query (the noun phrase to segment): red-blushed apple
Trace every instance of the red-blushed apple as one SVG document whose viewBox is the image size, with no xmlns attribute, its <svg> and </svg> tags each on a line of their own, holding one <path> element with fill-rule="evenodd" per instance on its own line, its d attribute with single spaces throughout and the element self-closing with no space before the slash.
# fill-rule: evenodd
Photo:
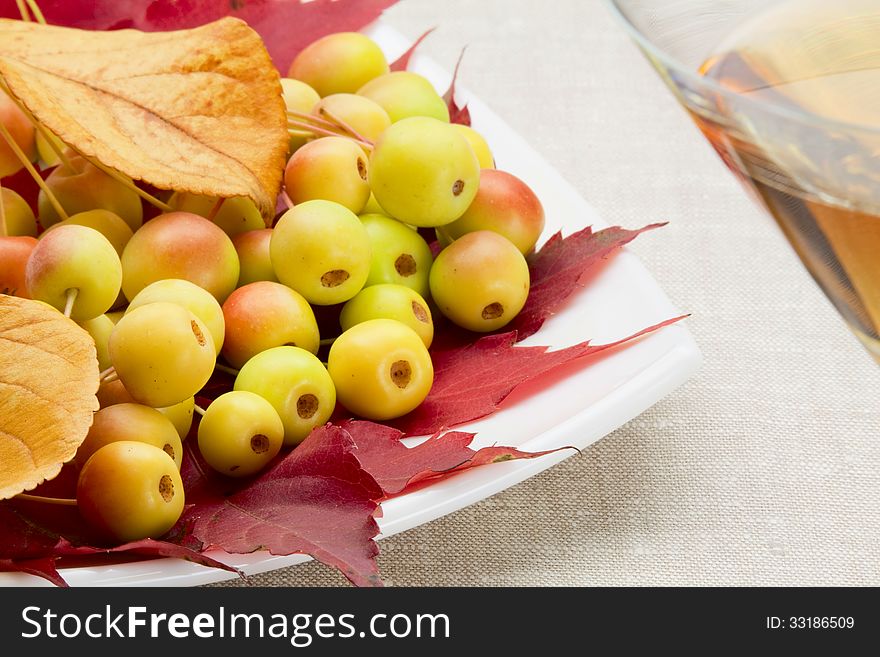
<svg viewBox="0 0 880 657">
<path fill-rule="evenodd" d="M 493 231 L 482 230 L 465 234 L 439 253 L 431 269 L 429 280 L 431 295 L 441 313 L 461 327 L 478 332 L 487 332 L 501 328 L 513 319 L 524 306 L 530 287 L 530 274 L 525 258 L 511 241 Z"/>
<path fill-rule="evenodd" d="M 299 347 L 314 354 L 318 351 L 320 336 L 314 313 L 306 300 L 297 292 L 279 283 L 267 281 L 259 281 L 244 286 L 234 291 L 222 306 L 227 334 L 221 354 L 233 367 L 240 368 L 253 356 L 269 348 L 287 345 Z"/>
<path fill-rule="evenodd" d="M 299 52 L 290 65 L 288 77 L 308 83 L 322 97 L 337 93 L 354 93 L 363 85 L 380 75 L 388 72 L 389 66 L 382 50 L 371 38 L 356 32 L 337 32 L 318 39 Z"/>
<path fill-rule="evenodd" d="M 9 96 L 0 90 L 0 121 L 30 161 L 36 160 L 37 154 L 35 135 L 35 128 L 27 117 Z M 23 166 L 20 160 L 5 139 L 0 136 L 0 177 L 4 177 L 18 172 Z"/>
<path fill-rule="evenodd" d="M 240 271 L 238 283 L 238 287 L 259 281 L 277 281 L 270 257 L 270 242 L 273 230 L 267 228 L 263 229 L 250 231 L 236 235 L 232 240 L 240 261 Z"/>
<path fill-rule="evenodd" d="M 100 407 L 103 408 L 117 404 L 124 403 L 137 403 L 135 399 L 131 396 L 125 388 L 121 380 L 117 379 L 110 379 L 112 380 L 101 382 L 96 394 Z"/>
<path fill-rule="evenodd" d="M 37 239 L 29 236 L 0 236 L 0 293 L 26 298 L 30 298 L 27 290 L 25 277 L 26 265 L 31 253 L 37 244 Z"/>
<path fill-rule="evenodd" d="M 29 257 L 26 268 L 26 285 L 30 296 L 53 306 L 60 311 L 70 310 L 69 317 L 79 322 L 91 319 L 101 315 L 111 308 L 119 295 L 122 272 L 119 256 L 111 243 L 99 232 L 91 228 L 78 225 L 66 225 L 53 230 L 40 239 Z"/>
<path fill-rule="evenodd" d="M 108 210 L 116 214 L 128 224 L 132 231 L 136 231 L 142 224 L 143 214 L 141 200 L 136 192 L 90 163 L 83 157 L 68 150 L 67 155 L 71 168 L 64 165 L 55 168 L 46 179 L 46 183 L 68 215 L 99 209 Z M 42 190 L 38 198 L 38 214 L 41 225 L 45 228 L 59 222 L 61 218 Z"/>
<path fill-rule="evenodd" d="M 468 233 L 483 230 L 490 230 L 498 233 L 510 240 L 525 255 L 533 249 L 544 228 L 545 216 L 541 202 L 528 185 L 512 174 L 494 169 L 482 169 L 478 191 L 472 203 L 461 217 L 453 222 L 437 229 L 438 238 L 444 246 Z"/>
<path fill-rule="evenodd" d="M 199 215 L 183 212 L 172 212 L 154 218 L 137 231 L 128 243 L 122 255 L 123 282 L 122 289 L 126 297 L 130 300 L 149 284 L 162 279 L 183 279 L 208 290 L 221 304 L 235 288 L 239 277 L 239 260 L 231 240 L 217 225 Z"/>
<path fill-rule="evenodd" d="M 322 199 L 339 203 L 356 214 L 362 211 L 370 196 L 370 186 L 368 182 L 368 156 L 353 140 L 342 137 L 326 137 L 309 142 L 301 147 L 290 157 L 284 172 L 285 191 L 295 205 L 311 200 Z"/>
</svg>

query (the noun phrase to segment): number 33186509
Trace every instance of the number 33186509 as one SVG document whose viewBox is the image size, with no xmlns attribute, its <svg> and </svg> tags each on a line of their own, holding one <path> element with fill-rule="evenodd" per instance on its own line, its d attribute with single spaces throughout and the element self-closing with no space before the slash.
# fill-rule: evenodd
<svg viewBox="0 0 880 657">
<path fill-rule="evenodd" d="M 766 618 L 766 627 L 769 629 L 853 629 L 855 622 L 853 617 L 824 617 L 815 616 L 782 618 L 774 616 L 770 616 Z"/>
</svg>

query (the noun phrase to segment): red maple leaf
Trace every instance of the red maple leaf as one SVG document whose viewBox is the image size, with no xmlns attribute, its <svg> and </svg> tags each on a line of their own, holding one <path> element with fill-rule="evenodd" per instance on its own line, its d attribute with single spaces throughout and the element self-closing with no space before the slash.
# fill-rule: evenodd
<svg viewBox="0 0 880 657">
<path fill-rule="evenodd" d="M 38 204 L 38 199 L 40 188 L 24 167 L 14 174 L 0 179 L 0 187 L 15 190 L 29 205 L 36 215 L 39 211 Z M 45 178 L 49 175 L 50 170 L 40 171 L 41 177 Z"/>
<path fill-rule="evenodd" d="M 450 117 L 450 122 L 460 124 L 467 126 L 471 126 L 471 119 L 470 112 L 466 104 L 462 106 L 458 105 L 455 97 L 456 83 L 461 63 L 466 49 L 463 48 L 456 63 L 450 85 L 443 97 L 447 104 Z"/>
<path fill-rule="evenodd" d="M 10 502 L 0 503 L 0 571 L 18 571 L 42 577 L 59 586 L 67 585 L 57 568 L 60 559 L 67 557 L 100 557 L 113 554 L 131 554 L 150 557 L 166 557 L 177 558 L 241 574 L 235 569 L 201 553 L 198 546 L 187 537 L 179 536 L 175 538 L 176 542 L 148 539 L 112 546 L 100 546 L 96 539 L 94 545 L 72 542 L 52 526 L 52 519 L 60 516 L 56 513 L 42 514 L 36 509 L 23 510 Z M 87 531 L 87 527 L 74 508 L 65 507 L 66 514 L 74 517 L 75 524 L 79 529 Z M 82 536 L 77 536 L 77 541 L 82 540 Z"/>
<path fill-rule="evenodd" d="M 467 346 L 433 352 L 434 382 L 430 393 L 420 406 L 410 413 L 390 423 L 408 435 L 432 434 L 443 428 L 451 427 L 486 416 L 498 409 L 499 405 L 516 387 L 561 365 L 623 344 L 678 321 L 687 316 L 682 316 L 667 320 L 612 343 L 594 346 L 586 342 L 550 352 L 547 347 L 514 347 L 519 335 L 514 331 L 486 336 Z"/>
<path fill-rule="evenodd" d="M 437 28 L 433 27 L 426 31 L 414 41 L 410 47 L 392 63 L 390 63 L 389 67 L 392 72 L 399 71 L 405 71 L 408 67 L 410 59 L 416 50 L 425 39 L 428 36 Z"/>
<path fill-rule="evenodd" d="M 189 505 L 179 524 L 192 527 L 192 535 L 208 549 L 215 547 L 231 553 L 248 553 L 263 549 L 274 555 L 307 554 L 339 570 L 355 585 L 381 585 L 375 561 L 378 549 L 373 539 L 379 531 L 373 516 L 384 493 L 375 480 L 364 470 L 354 454 L 355 445 L 348 433 L 339 427 L 328 426 L 314 432 L 295 449 L 262 474 L 249 482 L 237 482 L 216 474 L 203 464 L 190 444 L 182 472 Z"/>
<path fill-rule="evenodd" d="M 349 433 L 357 447 L 355 455 L 362 465 L 381 486 L 386 495 L 397 494 L 425 480 L 443 478 L 467 469 L 506 460 L 535 458 L 558 450 L 536 452 L 524 452 L 511 447 L 489 446 L 475 451 L 469 447 L 476 434 L 456 431 L 439 432 L 426 441 L 412 448 L 406 447 L 401 441 L 403 433 L 391 427 L 367 421 L 349 420 L 339 426 Z"/>
<path fill-rule="evenodd" d="M 161 31 L 190 28 L 230 15 L 243 19 L 261 35 L 277 68 L 285 75 L 295 55 L 314 40 L 334 32 L 359 30 L 378 18 L 385 9 L 395 4 L 397 0 L 252 0 L 105 0 L 40 0 L 39 5 L 49 23 L 80 28 L 102 30 L 133 28 L 145 31 Z M 20 18 L 15 0 L 0 0 L 0 17 Z"/>
<path fill-rule="evenodd" d="M 636 230 L 629 230 L 616 226 L 593 232 L 591 226 L 563 238 L 558 231 L 535 253 L 528 258 L 530 273 L 530 291 L 524 308 L 504 330 L 517 330 L 518 342 L 534 334 L 543 325 L 544 321 L 562 307 L 575 291 L 583 286 L 585 277 L 598 265 L 607 260 L 612 254 L 644 232 L 665 226 L 665 223 L 655 223 Z"/>
</svg>

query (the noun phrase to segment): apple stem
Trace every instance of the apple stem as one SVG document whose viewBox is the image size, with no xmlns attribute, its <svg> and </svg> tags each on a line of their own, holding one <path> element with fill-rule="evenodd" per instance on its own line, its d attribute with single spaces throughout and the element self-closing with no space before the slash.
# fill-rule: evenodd
<svg viewBox="0 0 880 657">
<path fill-rule="evenodd" d="M 103 382 L 105 379 L 109 379 L 112 376 L 116 374 L 115 367 L 111 366 L 104 370 L 99 373 L 99 380 Z"/>
<path fill-rule="evenodd" d="M 288 209 L 294 208 L 294 203 L 287 193 L 286 190 L 282 190 L 281 195 L 284 202 Z"/>
<path fill-rule="evenodd" d="M 194 407 L 195 412 L 199 414 L 200 416 L 204 416 L 206 412 L 206 410 L 201 407 L 197 404 L 195 404 Z"/>
<path fill-rule="evenodd" d="M 26 4 L 30 9 L 34 16 L 37 22 L 43 25 L 46 25 L 46 20 L 36 1 L 37 0 L 25 0 Z"/>
<path fill-rule="evenodd" d="M 313 135 L 334 136 L 342 136 L 340 133 L 317 125 L 313 125 L 303 121 L 292 120 L 288 119 L 288 126 L 293 128 L 296 132 L 308 132 Z"/>
<path fill-rule="evenodd" d="M 79 292 L 79 288 L 69 288 L 66 292 L 66 302 L 65 304 L 64 315 L 70 319 L 73 308 L 76 299 Z"/>
<path fill-rule="evenodd" d="M 77 506 L 77 499 L 59 498 L 48 497 L 21 493 L 15 496 L 18 499 L 26 501 L 43 503 L 56 505 L 73 506 Z"/>
<path fill-rule="evenodd" d="M 213 221 L 216 217 L 226 199 L 221 197 L 216 202 L 206 218 L 210 221 Z"/>
<path fill-rule="evenodd" d="M 222 364 L 218 362 L 215 366 L 215 369 L 222 372 L 235 376 L 239 375 L 239 370 L 233 368 Z"/>
<path fill-rule="evenodd" d="M 21 16 L 21 20 L 25 22 L 32 22 L 31 16 L 28 11 L 24 0 L 16 0 L 16 4 L 18 9 Z"/>
<path fill-rule="evenodd" d="M 372 146 L 372 141 L 362 135 L 348 123 L 325 108 L 322 107 L 319 111 L 324 115 L 330 118 L 333 123 L 334 123 L 354 137 L 359 141 Z"/>
<path fill-rule="evenodd" d="M 69 216 L 51 190 L 9 132 L 4 124 L 0 121 L 0 134 L 40 188 L 45 193 L 47 198 L 59 216 L 63 220 L 67 220 Z"/>
<path fill-rule="evenodd" d="M 172 212 L 174 208 L 139 187 L 129 178 L 112 168 L 105 165 L 98 160 L 84 155 L 80 153 L 86 160 L 127 188 L 134 192 L 140 197 L 155 207 L 165 212 Z"/>
<path fill-rule="evenodd" d="M 322 346 L 326 346 L 331 345 L 335 342 L 337 338 L 333 337 L 334 338 L 329 338 L 321 339 L 318 343 Z"/>
<path fill-rule="evenodd" d="M 5 208 L 5 204 L 3 198 L 3 191 L 2 180 L 0 180 L 0 237 L 5 237 L 8 233 L 6 221 Z"/>
<path fill-rule="evenodd" d="M 303 132 L 311 133 L 312 136 L 331 136 L 342 137 L 353 141 L 367 150 L 372 150 L 373 146 L 372 143 L 362 140 L 350 135 L 342 134 L 339 132 L 303 122 L 294 120 L 288 120 L 289 133 L 293 136 L 306 136 Z"/>
<path fill-rule="evenodd" d="M 318 125 L 330 129 L 338 127 L 332 122 L 315 115 L 292 110 L 288 110 L 287 113 L 289 117 L 293 117 L 301 122 L 317 124 Z"/>
</svg>

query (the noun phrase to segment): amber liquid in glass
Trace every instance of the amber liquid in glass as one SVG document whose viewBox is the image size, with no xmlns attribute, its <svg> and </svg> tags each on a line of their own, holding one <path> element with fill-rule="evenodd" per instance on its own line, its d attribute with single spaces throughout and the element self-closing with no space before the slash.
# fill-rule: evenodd
<svg viewBox="0 0 880 657">
<path fill-rule="evenodd" d="M 754 121 L 738 119 L 735 106 L 724 120 L 725 112 L 704 112 L 691 107 L 693 117 L 732 171 L 751 187 L 776 220 L 809 271 L 877 361 L 880 362 L 880 3 L 876 0 L 790 0 L 757 16 L 729 35 L 702 67 L 701 73 L 743 96 L 769 100 L 790 110 L 791 115 L 767 115 Z M 743 108 L 738 117 L 748 116 L 748 108 Z M 794 120 L 807 115 L 806 122 Z"/>
</svg>

